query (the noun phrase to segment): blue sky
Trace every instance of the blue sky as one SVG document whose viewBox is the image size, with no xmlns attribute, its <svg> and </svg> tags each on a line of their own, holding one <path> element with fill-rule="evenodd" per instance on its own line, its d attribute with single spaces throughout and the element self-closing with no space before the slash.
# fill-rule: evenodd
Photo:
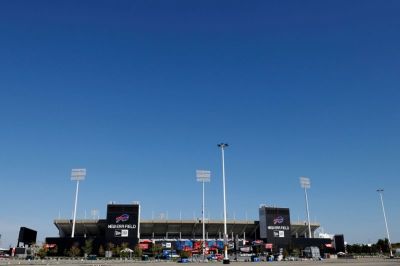
<svg viewBox="0 0 400 266">
<path fill-rule="evenodd" d="M 376 188 L 385 188 L 384 198 L 392 241 L 400 242 L 398 195 L 400 166 L 399 88 L 400 80 L 400 3 L 395 1 L 94 1 L 1 1 L 0 6 L 0 177 L 1 183 L 0 246 L 15 245 L 20 225 L 38 230 L 38 240 L 58 235 L 52 220 L 58 217 L 72 218 L 75 184 L 69 179 L 71 168 L 87 167 L 88 177 L 80 186 L 78 218 L 96 208 L 104 218 L 108 201 L 127 203 L 140 200 L 143 219 L 169 214 L 169 218 L 193 219 L 201 214 L 201 185 L 195 181 L 195 169 L 212 170 L 212 182 L 206 186 L 206 211 L 212 219 L 221 218 L 223 205 L 220 150 L 216 146 L 220 141 L 231 144 L 226 151 L 227 196 L 228 217 L 239 219 L 258 219 L 258 206 L 263 203 L 290 208 L 292 221 L 305 220 L 304 192 L 299 185 L 299 176 L 310 176 L 312 184 L 309 192 L 311 220 L 319 222 L 327 233 L 344 233 L 346 241 L 367 243 L 385 237 L 383 217 Z"/>
</svg>

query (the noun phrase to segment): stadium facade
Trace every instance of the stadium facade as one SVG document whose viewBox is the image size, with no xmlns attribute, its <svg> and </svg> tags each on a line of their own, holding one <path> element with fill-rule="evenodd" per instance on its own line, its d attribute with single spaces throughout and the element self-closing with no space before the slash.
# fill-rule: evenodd
<svg viewBox="0 0 400 266">
<path fill-rule="evenodd" d="M 46 237 L 46 245 L 58 245 L 58 253 L 62 254 L 73 245 L 83 246 L 87 239 L 93 240 L 93 250 L 97 250 L 101 246 L 105 247 L 111 243 L 116 246 L 125 243 L 132 249 L 138 245 L 143 250 L 149 249 L 150 245 L 157 243 L 169 248 L 179 250 L 185 249 L 194 252 L 200 252 L 202 237 L 202 220 L 140 220 L 140 204 L 108 204 L 106 219 L 94 219 L 76 220 L 75 229 L 75 237 L 71 239 L 73 220 L 55 220 L 54 223 L 59 232 L 59 237 Z M 288 208 L 281 208 L 263 206 L 259 207 L 259 221 L 227 220 L 228 243 L 232 250 L 244 250 L 250 243 L 260 243 L 272 252 L 278 252 L 279 250 L 295 248 L 303 249 L 308 246 L 316 246 L 322 249 L 328 249 L 336 247 L 335 238 L 311 238 L 307 236 L 308 226 L 305 222 L 290 222 L 290 212 Z M 223 248 L 223 235 L 224 225 L 222 220 L 205 220 L 206 245 L 209 250 Z M 313 222 L 310 229 L 313 235 L 320 225 Z"/>
</svg>

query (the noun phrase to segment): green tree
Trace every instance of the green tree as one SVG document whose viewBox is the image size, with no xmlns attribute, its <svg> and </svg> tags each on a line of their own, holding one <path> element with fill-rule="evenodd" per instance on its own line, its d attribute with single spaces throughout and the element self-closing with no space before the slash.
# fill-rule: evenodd
<svg viewBox="0 0 400 266">
<path fill-rule="evenodd" d="M 371 248 L 367 245 L 363 244 L 361 247 L 361 252 L 364 254 L 369 254 L 371 250 Z"/>
<path fill-rule="evenodd" d="M 282 253 L 283 257 L 285 257 L 285 258 L 289 256 L 289 253 L 287 249 L 284 249 L 283 251 L 283 255 Z"/>
<path fill-rule="evenodd" d="M 74 247 L 73 245 L 69 251 L 69 256 L 72 257 L 78 257 L 80 255 L 81 251 L 81 250 L 78 246 L 74 245 Z"/>
<path fill-rule="evenodd" d="M 354 244 L 353 247 L 353 253 L 358 254 L 360 254 L 362 250 L 360 245 L 358 244 Z"/>
<path fill-rule="evenodd" d="M 379 251 L 383 253 L 389 253 L 390 248 L 389 247 L 389 242 L 387 238 L 383 239 L 385 240 L 379 239 L 376 244 Z"/>
<path fill-rule="evenodd" d="M 262 253 L 263 249 L 263 246 L 259 245 L 254 245 L 252 248 L 254 253 L 258 256 L 258 255 Z"/>
<path fill-rule="evenodd" d="M 86 256 L 91 254 L 93 249 L 93 241 L 92 239 L 89 239 L 85 240 L 85 243 L 83 249 L 84 253 Z"/>
<path fill-rule="evenodd" d="M 107 242 L 107 251 L 112 251 L 114 249 L 115 245 L 113 243 L 109 242 L 108 244 Z"/>
<path fill-rule="evenodd" d="M 102 257 L 106 256 L 105 255 L 105 251 L 103 246 L 101 244 L 98 251 L 98 255 Z"/>
<path fill-rule="evenodd" d="M 48 252 L 47 248 L 43 247 L 39 249 L 36 253 L 37 257 L 38 255 L 40 259 L 43 259 L 47 254 L 47 250 Z"/>
<path fill-rule="evenodd" d="M 113 249 L 112 250 L 113 256 L 121 256 L 121 252 L 119 251 L 121 251 L 121 247 L 119 245 L 115 245 Z"/>
<path fill-rule="evenodd" d="M 136 245 L 134 249 L 134 256 L 138 258 L 142 256 L 143 252 L 140 248 L 139 245 Z"/>
<path fill-rule="evenodd" d="M 34 242 L 31 246 L 31 252 L 32 256 L 35 256 L 42 247 L 40 246 L 35 243 Z"/>
<path fill-rule="evenodd" d="M 130 252 L 126 252 L 126 249 L 129 248 L 129 244 L 125 242 L 121 244 L 121 257 L 126 258 L 128 258 L 130 256 Z"/>
<path fill-rule="evenodd" d="M 180 257 L 183 258 L 189 258 L 191 256 L 191 252 L 182 250 L 181 252 L 180 250 Z"/>
<path fill-rule="evenodd" d="M 69 256 L 74 258 L 77 257 L 81 254 L 81 249 L 77 246 L 72 246 L 70 250 L 69 251 Z"/>
<path fill-rule="evenodd" d="M 161 253 L 162 249 L 162 245 L 158 244 L 154 244 L 150 247 L 152 248 L 150 249 L 153 256 L 155 257 L 159 255 Z"/>
<path fill-rule="evenodd" d="M 295 257 L 299 257 L 300 254 L 300 250 L 297 248 L 295 248 L 291 251 L 291 255 Z"/>
<path fill-rule="evenodd" d="M 373 254 L 377 254 L 378 253 L 378 249 L 376 244 L 372 244 L 371 247 L 371 253 Z"/>
</svg>

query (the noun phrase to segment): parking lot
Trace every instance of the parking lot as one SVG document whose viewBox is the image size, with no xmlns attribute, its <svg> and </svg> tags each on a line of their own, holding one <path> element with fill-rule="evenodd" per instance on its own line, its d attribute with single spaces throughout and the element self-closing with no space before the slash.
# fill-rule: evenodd
<svg viewBox="0 0 400 266">
<path fill-rule="evenodd" d="M 140 261 L 122 260 L 98 260 L 94 261 L 72 260 L 36 260 L 30 261 L 24 260 L 0 259 L 0 265 L 55 265 L 64 266 L 71 265 L 94 266 L 121 266 L 125 265 L 146 266 L 179 265 L 180 263 L 168 261 L 148 261 L 144 262 Z M 336 266 L 343 265 L 368 266 L 378 265 L 391 266 L 400 266 L 400 259 L 369 258 L 362 258 L 360 259 L 331 259 L 320 261 L 297 261 L 263 262 L 231 262 L 231 265 L 237 266 L 262 265 L 274 265 L 278 266 L 285 265 L 301 265 L 306 266 L 311 265 L 315 266 L 322 265 Z M 198 262 L 189 262 L 188 265 L 202 265 L 206 264 L 211 265 L 222 265 L 222 262 L 210 262 L 206 263 Z"/>
</svg>

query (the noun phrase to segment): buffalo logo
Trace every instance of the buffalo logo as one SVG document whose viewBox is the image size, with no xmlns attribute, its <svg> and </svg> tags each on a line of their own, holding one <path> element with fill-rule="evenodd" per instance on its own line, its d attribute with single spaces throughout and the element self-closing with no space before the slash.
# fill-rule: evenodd
<svg viewBox="0 0 400 266">
<path fill-rule="evenodd" d="M 276 224 L 282 224 L 284 220 L 285 219 L 281 216 L 276 217 L 273 221 L 274 226 Z"/>
<path fill-rule="evenodd" d="M 129 220 L 129 215 L 127 214 L 123 214 L 117 217 L 116 218 L 116 223 L 123 222 L 125 222 Z"/>
</svg>

